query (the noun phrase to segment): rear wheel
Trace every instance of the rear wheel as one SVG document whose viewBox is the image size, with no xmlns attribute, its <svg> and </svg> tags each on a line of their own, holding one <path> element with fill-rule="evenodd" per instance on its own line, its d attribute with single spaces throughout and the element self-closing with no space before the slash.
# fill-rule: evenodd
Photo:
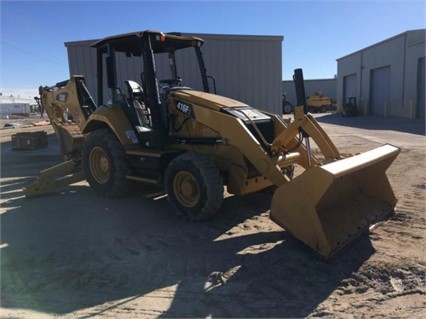
<svg viewBox="0 0 426 319">
<path fill-rule="evenodd" d="M 213 161 L 206 156 L 194 153 L 185 153 L 172 160 L 168 166 L 165 173 L 165 183 L 169 201 L 174 207 L 179 215 L 191 220 L 204 220 L 209 218 L 215 214 L 219 209 L 223 200 L 223 182 L 221 177 L 219 171 Z"/>
<path fill-rule="evenodd" d="M 285 114 L 289 114 L 293 112 L 293 106 L 289 103 L 285 103 L 283 106 L 283 113 Z"/>
<path fill-rule="evenodd" d="M 101 129 L 91 133 L 84 145 L 82 153 L 82 163 L 86 179 L 93 190 L 100 195 L 107 197 L 117 197 L 122 196 L 128 193 L 130 189 L 130 181 L 126 179 L 129 168 L 126 158 L 124 149 L 114 134 L 109 129 Z"/>
</svg>

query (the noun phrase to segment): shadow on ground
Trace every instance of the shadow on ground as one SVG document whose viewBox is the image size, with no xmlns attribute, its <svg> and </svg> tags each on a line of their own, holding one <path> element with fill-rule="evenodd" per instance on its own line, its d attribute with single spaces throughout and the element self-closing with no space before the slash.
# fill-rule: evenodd
<svg viewBox="0 0 426 319">
<path fill-rule="evenodd" d="M 61 315 L 126 298 L 136 298 L 174 285 L 176 289 L 171 305 L 161 317 L 306 317 L 323 301 L 374 252 L 369 239 L 364 237 L 345 254 L 330 263 L 319 260 L 310 250 L 283 231 L 275 229 L 269 231 L 264 228 L 257 231 L 255 222 L 263 212 L 269 208 L 270 195 L 256 194 L 241 198 L 232 197 L 225 200 L 222 212 L 212 222 L 192 223 L 181 220 L 173 215 L 166 199 L 153 200 L 134 196 L 113 200 L 96 197 L 87 186 L 71 186 L 60 194 L 30 199 L 19 196 L 20 183 L 4 185 L 9 193 L 15 188 L 18 196 L 5 202 L 1 222 L 2 245 L 1 273 L 2 308 L 22 308 Z M 239 236 L 232 236 L 236 226 Z"/>
<path fill-rule="evenodd" d="M 328 114 L 315 117 L 318 122 L 323 123 L 339 125 L 371 130 L 390 130 L 414 134 L 421 135 L 425 135 L 425 119 L 413 119 L 413 120 L 402 118 L 390 117 L 386 118 L 382 117 L 372 116 L 344 117 L 339 114 L 328 113 Z"/>
<path fill-rule="evenodd" d="M 48 146 L 43 148 L 28 150 L 18 150 L 12 149 L 12 141 L 1 143 L 0 149 L 1 163 L 1 178 L 17 177 L 17 169 L 19 169 L 19 176 L 37 176 L 40 171 L 42 170 L 61 163 L 64 159 L 59 146 L 58 139 L 55 134 L 47 134 Z"/>
<path fill-rule="evenodd" d="M 151 294 L 162 292 L 153 302 L 157 303 L 168 298 L 171 304 L 157 314 L 161 317 L 306 317 L 370 257 L 374 250 L 368 237 L 364 237 L 330 263 L 322 262 L 314 253 L 268 219 L 271 197 L 267 194 L 253 194 L 242 198 L 230 197 L 225 200 L 221 212 L 210 222 L 192 223 L 176 218 L 165 197 L 148 199 L 138 195 L 117 199 L 105 199 L 94 195 L 84 183 L 69 186 L 58 194 L 29 199 L 23 196 L 21 188 L 40 170 L 61 162 L 59 147 L 52 136 L 47 149 L 16 152 L 10 150 L 10 143 L 2 143 L 1 230 L 1 304 L 3 308 L 27 309 L 58 315 L 63 315 L 93 307 L 85 317 L 95 316 L 109 310 L 108 306 L 126 308 L 130 316 L 136 316 L 142 309 L 132 309 L 131 301 Z M 147 307 L 156 307 L 151 302 Z"/>
</svg>

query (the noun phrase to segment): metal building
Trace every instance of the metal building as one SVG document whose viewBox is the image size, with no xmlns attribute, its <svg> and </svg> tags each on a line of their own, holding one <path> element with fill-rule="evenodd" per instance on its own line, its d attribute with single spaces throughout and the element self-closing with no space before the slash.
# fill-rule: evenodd
<svg viewBox="0 0 426 319">
<path fill-rule="evenodd" d="M 355 97 L 360 114 L 366 115 L 391 116 L 409 118 L 425 118 L 425 49 L 426 29 L 408 31 L 343 57 L 337 59 L 338 74 L 337 89 L 337 100 L 339 110 L 349 97 Z"/>
<path fill-rule="evenodd" d="M 275 113 L 281 113 L 282 50 L 283 36 L 226 35 L 182 33 L 185 35 L 191 35 L 205 39 L 202 49 L 208 74 L 215 78 L 217 93 L 240 101 L 260 109 Z M 70 74 L 80 74 L 85 76 L 87 85 L 95 100 L 97 100 L 96 91 L 96 50 L 89 45 L 98 40 L 86 40 L 88 41 L 66 42 L 65 45 L 68 53 L 69 67 Z M 142 69 L 142 63 L 135 58 L 130 61 L 124 57 L 118 62 L 122 64 L 121 73 L 117 75 L 122 84 L 125 80 L 132 80 L 140 82 Z M 181 71 L 184 85 L 191 86 L 191 78 L 198 74 L 197 65 L 188 60 L 185 64 L 185 70 Z M 157 73 L 160 79 L 166 67 L 166 61 L 156 61 Z"/>
<path fill-rule="evenodd" d="M 315 92 L 322 92 L 323 94 L 328 96 L 334 101 L 336 100 L 337 80 L 335 79 L 318 79 L 306 80 L 305 78 L 304 82 L 305 86 L 305 90 L 306 96 L 314 95 Z M 289 101 L 294 105 L 296 105 L 297 101 L 294 83 L 294 81 L 290 80 L 282 81 L 282 92 L 286 94 L 288 102 Z"/>
</svg>

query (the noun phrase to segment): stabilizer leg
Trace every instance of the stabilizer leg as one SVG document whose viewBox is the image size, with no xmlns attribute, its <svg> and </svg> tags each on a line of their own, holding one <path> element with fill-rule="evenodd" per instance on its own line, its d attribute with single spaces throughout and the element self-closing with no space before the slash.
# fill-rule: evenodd
<svg viewBox="0 0 426 319">
<path fill-rule="evenodd" d="M 34 197 L 43 195 L 52 194 L 56 192 L 61 188 L 71 184 L 79 182 L 85 180 L 84 174 L 81 167 L 81 164 L 74 161 L 70 160 L 60 164 L 47 169 L 39 173 L 37 180 L 33 183 L 23 188 L 24 195 L 27 197 Z"/>
</svg>

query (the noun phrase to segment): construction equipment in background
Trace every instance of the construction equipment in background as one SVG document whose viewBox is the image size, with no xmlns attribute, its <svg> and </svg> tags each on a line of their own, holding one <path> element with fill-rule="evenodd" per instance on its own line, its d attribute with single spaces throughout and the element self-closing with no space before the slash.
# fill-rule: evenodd
<svg viewBox="0 0 426 319">
<path fill-rule="evenodd" d="M 286 93 L 282 93 L 282 108 L 283 114 L 289 114 L 293 112 L 294 110 L 294 105 L 289 101 L 288 101 Z"/>
<path fill-rule="evenodd" d="M 328 135 L 307 110 L 302 69 L 295 70 L 294 78 L 297 98 L 293 121 L 285 122 L 281 116 L 256 109 L 236 100 L 210 93 L 209 82 L 201 51 L 203 39 L 174 33 L 163 33 L 155 31 L 144 31 L 104 38 L 91 46 L 97 49 L 97 104 L 91 98 L 82 76 L 74 76 L 68 81 L 41 89 L 41 99 L 58 136 L 66 159 L 64 163 L 42 172 L 36 182 L 23 190 L 27 197 L 53 193 L 66 184 L 85 179 L 93 190 L 101 196 L 116 197 L 128 194 L 138 182 L 163 187 L 170 203 L 179 215 L 191 220 L 209 219 L 220 210 L 225 185 L 229 193 L 239 196 L 260 191 L 275 185 L 270 214 L 271 219 L 327 259 L 369 228 L 370 224 L 385 217 L 392 212 L 397 202 L 385 172 L 401 150 L 388 144 L 364 153 L 346 158 L 340 154 Z M 183 50 L 193 50 L 199 70 L 201 83 L 184 86 L 184 81 L 178 74 Z M 119 69 L 118 59 L 140 58 L 143 71 L 139 79 L 118 79 Z M 170 71 L 166 78 L 159 80 L 155 62 L 160 56 L 169 61 Z M 309 146 L 312 138 L 320 151 L 314 154 Z M 294 165 L 302 167 L 305 171 L 294 177 Z M 108 87 L 108 92 L 104 92 L 104 82 Z"/>
<path fill-rule="evenodd" d="M 321 92 L 316 92 L 311 96 L 307 96 L 306 103 L 308 110 L 308 112 L 314 113 L 319 112 L 326 112 L 332 109 L 333 105 L 332 99 L 326 95 Z"/>
</svg>

